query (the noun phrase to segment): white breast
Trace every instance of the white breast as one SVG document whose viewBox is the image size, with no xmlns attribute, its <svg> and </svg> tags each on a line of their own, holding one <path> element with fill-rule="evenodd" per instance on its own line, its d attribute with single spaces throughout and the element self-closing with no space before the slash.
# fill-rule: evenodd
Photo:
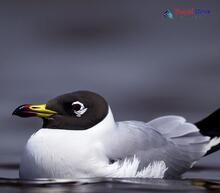
<svg viewBox="0 0 220 193">
<path fill-rule="evenodd" d="M 87 130 L 76 131 L 70 130 L 48 129 L 41 129 L 37 132 L 31 136 L 26 145 L 24 153 L 21 161 L 19 174 L 22 179 L 41 178 L 75 178 L 92 177 L 96 177 L 96 170 L 95 166 L 100 165 L 104 165 L 108 163 L 108 160 L 105 155 L 103 151 L 103 147 L 100 139 L 101 139 L 114 129 L 114 120 L 110 109 L 109 113 L 104 120 L 97 125 Z"/>
</svg>

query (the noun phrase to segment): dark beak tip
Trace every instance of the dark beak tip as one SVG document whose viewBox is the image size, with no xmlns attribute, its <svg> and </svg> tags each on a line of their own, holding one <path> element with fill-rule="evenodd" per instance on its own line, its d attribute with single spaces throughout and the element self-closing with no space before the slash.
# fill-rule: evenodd
<svg viewBox="0 0 220 193">
<path fill-rule="evenodd" d="M 21 105 L 15 109 L 12 113 L 12 116 L 16 116 L 23 117 L 22 115 L 24 114 L 24 111 L 27 107 L 27 105 Z"/>
<path fill-rule="evenodd" d="M 12 113 L 11 115 L 14 116 L 19 116 L 21 114 L 18 112 L 21 112 L 17 109 L 15 109 Z"/>
<path fill-rule="evenodd" d="M 14 110 L 11 115 L 13 116 L 17 116 L 18 115 L 17 110 Z"/>
</svg>

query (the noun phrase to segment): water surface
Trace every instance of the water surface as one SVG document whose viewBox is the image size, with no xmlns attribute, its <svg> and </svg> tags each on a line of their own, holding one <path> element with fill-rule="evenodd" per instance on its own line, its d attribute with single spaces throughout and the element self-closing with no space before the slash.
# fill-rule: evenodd
<svg viewBox="0 0 220 193">
<path fill-rule="evenodd" d="M 106 192 L 114 192 L 118 193 L 125 192 L 155 192 L 153 193 L 162 192 L 209 192 L 213 190 L 220 190 L 220 182 L 216 181 L 198 180 L 172 180 L 150 179 L 134 179 L 130 178 L 122 179 L 113 179 L 109 178 L 99 179 L 89 179 L 67 180 L 51 180 L 43 179 L 45 180 L 25 181 L 21 181 L 17 179 L 0 178 L 0 192 L 26 192 L 24 191 L 32 192 L 89 192 L 93 193 Z"/>
</svg>

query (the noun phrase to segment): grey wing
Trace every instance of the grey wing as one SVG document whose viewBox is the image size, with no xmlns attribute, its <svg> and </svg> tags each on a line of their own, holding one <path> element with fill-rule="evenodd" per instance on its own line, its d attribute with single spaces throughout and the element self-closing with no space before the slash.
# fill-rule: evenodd
<svg viewBox="0 0 220 193">
<path fill-rule="evenodd" d="M 198 128 L 194 125 L 186 122 L 184 118 L 177 116 L 166 116 L 154 120 L 147 123 L 135 121 L 130 121 L 118 122 L 115 134 L 108 137 L 109 141 L 114 141 L 114 143 L 106 146 L 107 155 L 110 159 L 114 160 L 118 160 L 131 157 L 136 155 L 140 162 L 139 169 L 143 169 L 145 167 L 150 163 L 154 161 L 159 161 L 163 160 L 168 168 L 165 174 L 165 178 L 175 178 L 179 176 L 190 168 L 194 162 L 201 158 L 208 150 L 208 145 L 210 138 L 202 136 L 199 132 Z"/>
</svg>

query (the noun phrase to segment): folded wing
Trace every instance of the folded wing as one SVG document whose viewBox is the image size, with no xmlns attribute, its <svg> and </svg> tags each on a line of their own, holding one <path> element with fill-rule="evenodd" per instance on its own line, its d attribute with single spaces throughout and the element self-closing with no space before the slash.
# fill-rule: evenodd
<svg viewBox="0 0 220 193">
<path fill-rule="evenodd" d="M 105 143 L 106 145 L 107 156 L 111 160 L 122 160 L 135 156 L 140 160 L 139 169 L 140 171 L 149 164 L 155 161 L 164 161 L 168 169 L 165 174 L 165 178 L 175 178 L 179 176 L 190 168 L 194 162 L 201 158 L 208 150 L 210 138 L 201 135 L 198 128 L 194 125 L 186 122 L 184 118 L 177 116 L 165 116 L 151 121 L 147 123 L 136 121 L 130 121 L 118 122 L 116 130 L 114 134 L 108 137 Z M 108 141 L 114 140 L 114 144 L 108 145 Z"/>
</svg>

